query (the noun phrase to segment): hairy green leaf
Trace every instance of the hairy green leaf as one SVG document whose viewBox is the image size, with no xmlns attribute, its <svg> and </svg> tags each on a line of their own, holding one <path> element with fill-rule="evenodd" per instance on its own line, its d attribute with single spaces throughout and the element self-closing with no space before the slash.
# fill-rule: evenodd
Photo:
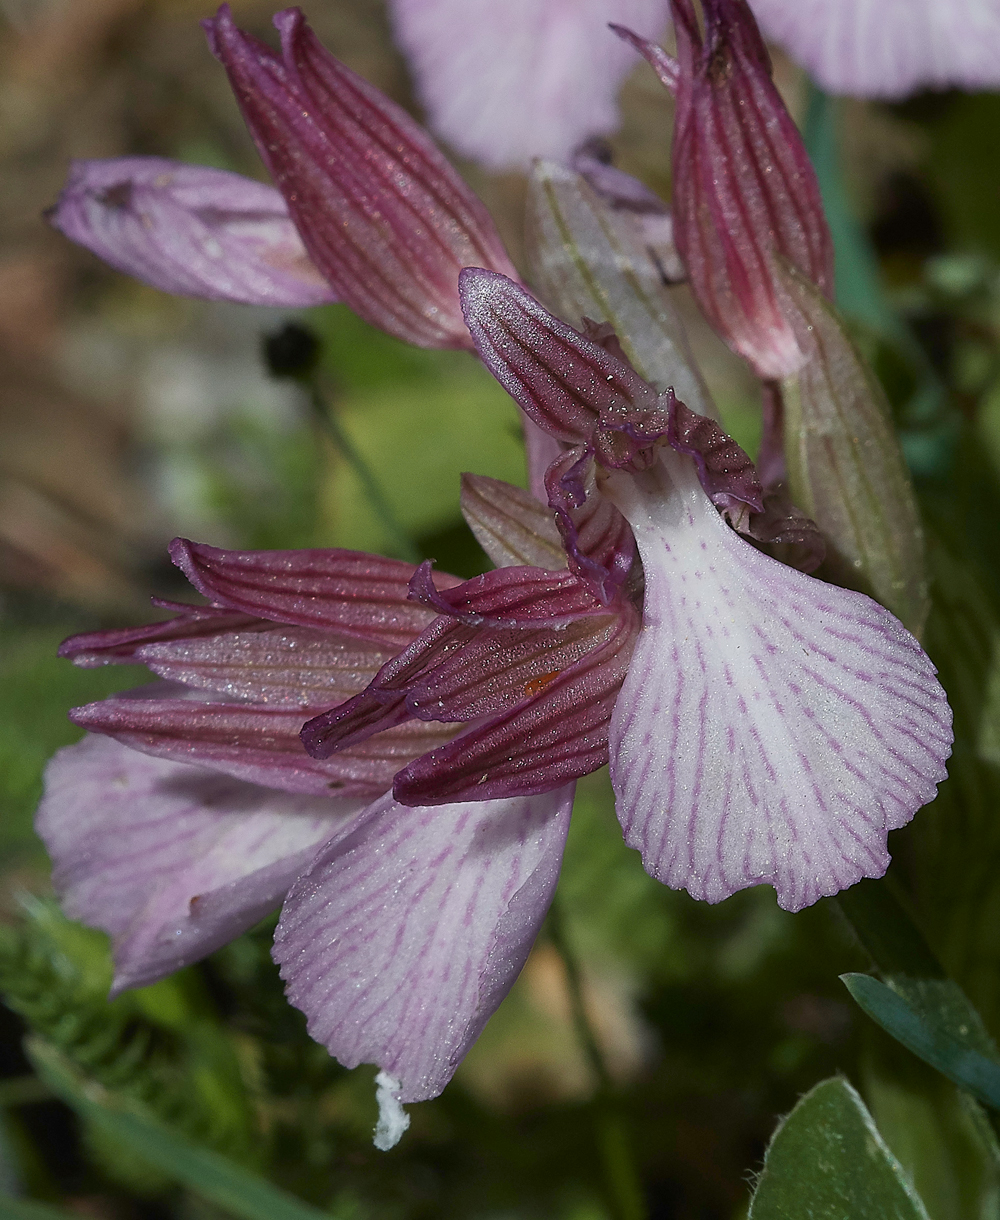
<svg viewBox="0 0 1000 1220">
<path fill-rule="evenodd" d="M 768 1149 L 749 1211 L 749 1220 L 872 1220 L 927 1220 L 927 1211 L 899 1164 L 886 1145 L 857 1092 L 844 1079 L 836 1077 L 820 1083 L 803 1098 L 779 1126 Z"/>
</svg>

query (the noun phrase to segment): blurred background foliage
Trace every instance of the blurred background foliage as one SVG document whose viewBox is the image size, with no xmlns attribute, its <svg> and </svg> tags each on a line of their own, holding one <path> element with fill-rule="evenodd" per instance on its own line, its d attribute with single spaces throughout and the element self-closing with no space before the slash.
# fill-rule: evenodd
<svg viewBox="0 0 1000 1220">
<path fill-rule="evenodd" d="M 370 1068 L 346 1073 L 306 1036 L 302 1017 L 284 1002 L 265 925 L 175 978 L 106 1002 L 109 967 L 105 938 L 67 923 L 52 902 L 45 855 L 30 826 L 46 757 L 78 736 L 65 709 L 145 680 L 136 669 L 79 671 L 54 658 L 56 644 L 70 632 L 142 619 L 149 595 L 177 596 L 184 584 L 165 560 L 165 543 L 178 532 L 217 545 L 254 548 L 334 545 L 392 551 L 355 478 L 315 422 L 297 384 L 267 377 L 261 340 L 288 320 L 283 313 L 173 299 L 127 281 L 47 229 L 39 214 L 57 195 L 70 157 L 169 155 L 263 176 L 221 71 L 203 46 L 194 0 L 0 0 L 0 588 L 0 990 L 0 1214 L 47 1217 L 46 1203 L 103 1220 L 164 1220 L 282 1213 L 263 1179 L 344 1220 L 533 1217 L 597 1220 L 627 1214 L 606 1189 L 625 1140 L 652 1219 L 709 1220 L 743 1216 L 776 1119 L 820 1079 L 841 1071 L 860 1089 L 890 1149 L 915 1180 L 932 1220 L 1000 1217 L 997 1149 L 956 1088 L 883 1035 L 853 1006 L 837 975 L 871 964 L 838 910 L 828 902 L 791 917 L 762 889 L 711 908 L 654 884 L 620 840 L 605 775 L 581 784 L 556 911 L 517 984 L 441 1099 L 412 1108 L 412 1130 L 390 1155 L 371 1148 L 375 1107 Z M 937 954 L 1000 1036 L 1000 548 L 996 530 L 1000 444 L 1000 97 L 929 93 L 897 106 L 817 100 L 796 67 L 776 55 L 776 79 L 803 126 L 819 114 L 834 142 L 811 133 L 837 235 L 841 300 L 894 405 L 925 511 L 936 599 L 925 639 L 952 699 L 959 736 L 950 776 L 937 801 L 892 839 L 893 875 Z M 462 576 L 486 566 L 456 508 L 462 470 L 524 481 L 515 407 L 470 356 L 408 349 L 335 306 L 307 314 L 323 345 L 323 394 L 422 553 Z M 380 0 L 315 0 L 308 13 L 323 40 L 350 65 L 414 109 Z M 670 103 L 647 71 L 637 71 L 626 87 L 617 163 L 668 194 Z M 733 434 L 752 451 L 760 431 L 757 390 L 745 370 L 706 329 L 682 287 L 675 289 L 702 365 Z M 524 183 L 517 175 L 491 177 L 463 164 L 518 258 Z M 143 1122 L 160 1123 L 205 1155 L 169 1163 L 170 1139 L 141 1138 Z M 238 22 L 267 38 L 271 2 L 233 0 Z M 578 1026 L 582 1003 L 611 1079 L 602 1086 Z M 237 1204 L 212 1153 L 245 1170 Z M 97 1117 L 95 1098 L 114 1099 L 117 1126 Z"/>
</svg>

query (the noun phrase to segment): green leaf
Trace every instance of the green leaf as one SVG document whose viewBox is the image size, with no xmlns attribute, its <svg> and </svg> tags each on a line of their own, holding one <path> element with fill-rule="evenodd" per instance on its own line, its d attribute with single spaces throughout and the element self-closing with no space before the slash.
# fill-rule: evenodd
<svg viewBox="0 0 1000 1220">
<path fill-rule="evenodd" d="M 140 1107 L 125 1102 L 75 1070 L 62 1054 L 38 1037 L 28 1039 L 26 1049 L 41 1078 L 78 1114 L 163 1173 L 242 1220 L 319 1220 L 330 1215 L 311 1207 L 217 1153 L 194 1144 L 145 1113 Z"/>
<path fill-rule="evenodd" d="M 779 1126 L 768 1149 L 749 1211 L 749 1220 L 874 1220 L 927 1220 L 927 1210 L 883 1140 L 857 1092 L 841 1077 L 822 1082 L 804 1096 Z"/>
<path fill-rule="evenodd" d="M 860 1007 L 884 1030 L 919 1057 L 993 1109 L 1000 1110 L 1000 1059 L 977 1015 L 956 985 L 948 980 L 890 980 L 891 986 L 865 974 L 846 974 L 840 977 Z"/>
<path fill-rule="evenodd" d="M 799 372 L 781 383 L 784 406 L 784 443 L 791 500 L 817 522 L 827 542 L 827 558 L 821 573 L 829 580 L 870 593 L 915 633 L 920 633 L 929 609 L 923 534 L 915 495 L 882 388 L 847 335 L 840 318 L 816 287 L 789 266 L 783 278 L 790 306 L 798 316 L 796 331 L 810 356 Z"/>
<path fill-rule="evenodd" d="M 529 181 L 526 234 L 533 285 L 553 312 L 579 327 L 584 316 L 613 326 L 630 361 L 645 378 L 662 389 L 671 385 L 689 408 L 716 419 L 720 417 L 693 359 L 681 321 L 663 281 L 662 273 L 630 225 L 630 217 L 610 209 L 577 173 L 551 162 L 538 162 Z"/>
</svg>

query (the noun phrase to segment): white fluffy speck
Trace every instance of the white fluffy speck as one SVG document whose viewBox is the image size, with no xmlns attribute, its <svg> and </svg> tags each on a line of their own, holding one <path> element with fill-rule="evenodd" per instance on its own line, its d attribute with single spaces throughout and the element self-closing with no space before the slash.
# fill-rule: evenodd
<svg viewBox="0 0 1000 1220">
<path fill-rule="evenodd" d="M 410 1118 L 399 1101 L 400 1081 L 381 1070 L 376 1077 L 376 1098 L 379 1109 L 379 1117 L 375 1129 L 373 1142 L 376 1148 L 382 1151 L 388 1151 L 397 1144 L 410 1124 Z"/>
</svg>

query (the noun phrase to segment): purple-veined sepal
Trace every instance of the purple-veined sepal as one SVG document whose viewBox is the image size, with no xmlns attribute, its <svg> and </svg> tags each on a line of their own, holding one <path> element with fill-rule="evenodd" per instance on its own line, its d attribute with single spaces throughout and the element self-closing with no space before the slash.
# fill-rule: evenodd
<svg viewBox="0 0 1000 1220">
<path fill-rule="evenodd" d="M 70 720 L 94 733 L 104 734 L 144 754 L 202 766 L 266 788 L 304 795 L 373 799 L 389 789 L 397 772 L 409 761 L 445 742 L 453 733 L 446 726 L 415 722 L 400 725 L 372 740 L 358 743 L 327 760 L 312 758 L 302 750 L 299 734 L 304 723 L 324 704 L 294 708 L 241 701 L 211 701 L 206 692 L 154 685 L 70 710 Z M 353 684 L 356 690 L 365 680 L 360 673 Z"/>
<path fill-rule="evenodd" d="M 47 217 L 58 230 L 117 269 L 160 290 L 179 295 L 267 306 L 306 307 L 331 302 L 337 297 L 308 256 L 281 193 L 274 188 L 231 172 L 151 156 L 73 161 L 65 187 Z"/>
<path fill-rule="evenodd" d="M 661 389 L 672 386 L 680 398 L 699 413 L 718 419 L 718 413 L 692 356 L 684 328 L 664 279 L 677 277 L 672 246 L 668 251 L 648 228 L 652 216 L 663 222 L 664 215 L 615 206 L 578 172 L 552 162 L 538 162 L 529 177 L 526 232 L 531 282 L 543 302 L 558 316 L 581 330 L 584 317 L 609 324 L 620 338 L 628 360 L 647 381 Z M 602 166 L 607 191 L 606 174 L 615 174 L 644 192 L 643 184 L 607 166 Z M 626 188 L 616 180 L 618 192 Z"/>
<path fill-rule="evenodd" d="M 470 347 L 457 296 L 458 272 L 465 265 L 484 265 L 515 274 L 488 213 L 421 128 L 401 108 L 323 49 L 298 9 L 286 9 L 274 18 L 281 37 L 281 55 L 237 28 L 226 4 L 205 24 L 212 50 L 224 65 L 249 128 L 311 256 L 340 299 L 370 323 L 409 342 L 426 347 Z"/>
<path fill-rule="evenodd" d="M 461 511 L 467 523 L 486 554 L 497 567 L 518 566 L 532 566 L 552 571 L 565 567 L 568 560 L 551 510 L 529 491 L 495 479 L 466 473 L 462 475 L 461 496 Z"/>
<path fill-rule="evenodd" d="M 644 624 L 617 704 L 610 734 L 610 764 L 618 811 L 628 843 L 641 851 L 649 874 L 706 901 L 717 901 L 749 885 L 772 883 L 782 907 L 797 910 L 864 877 L 881 876 L 888 864 L 887 837 L 935 795 L 951 746 L 951 713 L 933 666 L 912 635 L 886 610 L 861 593 L 818 582 L 748 546 L 719 519 L 688 463 L 664 447 L 657 462 L 641 472 L 610 472 L 604 488 L 633 526 L 645 574 Z"/>
<path fill-rule="evenodd" d="M 699 305 L 714 328 L 766 380 L 791 375 L 805 360 L 793 327 L 782 309 L 774 255 L 781 255 L 828 295 L 833 285 L 832 245 L 815 175 L 800 136 L 771 80 L 770 59 L 745 0 L 708 0 L 704 1 L 705 32 L 702 38 L 692 0 L 670 0 L 679 54 L 675 65 L 657 46 L 622 28 L 617 31 L 647 58 L 677 99 L 672 149 L 674 238 Z"/>
<path fill-rule="evenodd" d="M 176 538 L 169 549 L 173 560 L 197 590 L 216 605 L 280 623 L 333 630 L 378 644 L 408 644 L 432 619 L 434 614 L 409 599 L 409 583 L 415 567 L 403 561 L 360 552 L 337 549 L 306 549 L 290 551 L 229 551 Z M 444 587 L 460 583 L 459 579 L 440 572 L 436 580 Z"/>
</svg>

